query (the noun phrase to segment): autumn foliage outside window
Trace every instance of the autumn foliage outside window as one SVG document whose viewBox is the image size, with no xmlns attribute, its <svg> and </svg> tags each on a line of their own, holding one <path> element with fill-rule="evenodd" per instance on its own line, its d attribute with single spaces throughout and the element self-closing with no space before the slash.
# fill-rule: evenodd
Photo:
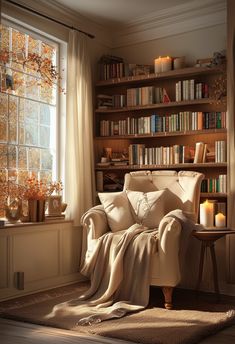
<svg viewBox="0 0 235 344">
<path fill-rule="evenodd" d="M 13 198 L 15 193 L 21 193 L 20 186 L 25 187 L 31 176 L 34 175 L 36 180 L 43 185 L 48 185 L 55 179 L 56 155 L 56 123 L 58 82 L 60 78 L 55 66 L 58 58 L 58 54 L 56 45 L 47 39 L 26 33 L 21 29 L 16 29 L 6 24 L 0 25 L 0 181 L 6 185 Z M 0 206 L 0 217 L 5 214 Z"/>
</svg>

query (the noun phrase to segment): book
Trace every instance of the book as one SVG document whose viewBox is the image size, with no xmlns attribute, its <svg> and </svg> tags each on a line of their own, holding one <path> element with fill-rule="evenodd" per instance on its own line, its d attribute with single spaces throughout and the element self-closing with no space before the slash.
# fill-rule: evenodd
<svg viewBox="0 0 235 344">
<path fill-rule="evenodd" d="M 65 218 L 65 214 L 57 215 L 50 215 L 46 214 L 45 217 L 45 221 L 47 222 L 60 220 L 64 220 Z"/>
<path fill-rule="evenodd" d="M 196 142 L 195 149 L 194 161 L 192 162 L 197 163 L 202 163 L 203 161 L 204 147 L 204 143 L 202 142 Z"/>
</svg>

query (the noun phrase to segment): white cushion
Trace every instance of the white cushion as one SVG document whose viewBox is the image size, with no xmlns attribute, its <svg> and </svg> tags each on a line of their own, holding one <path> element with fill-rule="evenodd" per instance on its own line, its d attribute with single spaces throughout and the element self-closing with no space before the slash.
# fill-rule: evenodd
<svg viewBox="0 0 235 344">
<path fill-rule="evenodd" d="M 136 222 L 148 227 L 149 228 L 156 228 L 159 224 L 164 215 L 167 213 L 167 194 L 166 190 L 155 191 L 146 193 L 137 191 L 126 190 L 127 196 L 132 206 L 136 218 Z"/>
<path fill-rule="evenodd" d="M 135 223 L 132 213 L 130 203 L 128 199 L 125 191 L 120 192 L 106 193 L 98 193 L 101 202 L 104 207 L 106 213 L 109 226 L 112 231 L 115 232 L 127 229 Z"/>
</svg>

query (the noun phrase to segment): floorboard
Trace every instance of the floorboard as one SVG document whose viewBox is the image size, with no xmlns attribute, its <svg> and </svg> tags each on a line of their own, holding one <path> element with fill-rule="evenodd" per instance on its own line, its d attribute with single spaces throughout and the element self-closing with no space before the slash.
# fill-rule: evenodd
<svg viewBox="0 0 235 344">
<path fill-rule="evenodd" d="M 1 344 L 73 344 L 129 344 L 134 342 L 129 342 L 116 339 L 111 339 L 94 335 L 90 336 L 77 334 L 71 331 L 62 330 L 54 328 L 36 325 L 5 319 L 0 319 L 0 340 Z M 210 336 L 201 341 L 200 340 L 200 344 L 235 344 L 235 325 L 234 325 L 223 330 L 212 336 Z"/>
<path fill-rule="evenodd" d="M 91 335 L 93 336 L 80 335 L 71 331 L 62 330 L 54 328 L 42 326 L 20 322 L 15 321 L 6 319 L 0 319 L 0 343 L 3 344 L 69 344 L 130 344 L 130 342 L 120 340 L 116 339 L 111 339 L 99 336 Z"/>
</svg>

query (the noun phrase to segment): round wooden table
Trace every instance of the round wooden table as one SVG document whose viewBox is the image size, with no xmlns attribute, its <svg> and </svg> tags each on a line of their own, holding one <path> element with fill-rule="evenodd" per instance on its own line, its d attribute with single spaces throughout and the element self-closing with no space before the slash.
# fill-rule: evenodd
<svg viewBox="0 0 235 344">
<path fill-rule="evenodd" d="M 214 227 L 216 228 L 207 228 L 204 230 L 194 231 L 193 234 L 194 237 L 201 241 L 201 249 L 200 256 L 199 269 L 196 290 L 199 290 L 200 288 L 202 277 L 204 261 L 205 251 L 208 247 L 210 250 L 212 261 L 213 273 L 214 285 L 214 289 L 218 300 L 220 297 L 217 267 L 216 257 L 215 250 L 215 241 L 227 235 L 235 234 L 235 230 L 231 230 L 227 228 L 220 228 Z"/>
</svg>

